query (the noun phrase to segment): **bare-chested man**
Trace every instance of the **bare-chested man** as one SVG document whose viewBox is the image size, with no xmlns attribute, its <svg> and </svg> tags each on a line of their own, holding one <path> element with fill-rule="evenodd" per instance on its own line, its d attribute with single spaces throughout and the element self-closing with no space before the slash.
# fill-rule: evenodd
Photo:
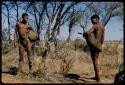
<svg viewBox="0 0 125 85">
<path fill-rule="evenodd" d="M 91 21 L 93 25 L 91 29 L 83 34 L 86 35 L 91 35 L 91 33 L 94 33 L 95 38 L 97 42 L 97 45 L 101 45 L 101 49 L 102 51 L 102 45 L 104 41 L 104 28 L 99 22 L 99 16 L 98 15 L 94 15 L 91 17 Z M 95 76 L 94 79 L 97 79 L 95 80 L 100 81 L 99 73 L 99 69 L 98 58 L 99 54 L 101 51 L 97 50 L 90 46 L 89 45 L 90 49 L 91 55 L 94 67 L 95 72 Z"/>
<path fill-rule="evenodd" d="M 22 16 L 22 20 L 23 18 L 22 22 L 18 22 L 17 20 L 16 25 L 16 29 L 14 35 L 14 46 L 16 46 L 16 33 L 18 33 L 19 37 L 19 56 L 20 54 L 19 61 L 19 73 L 22 73 L 22 66 L 24 62 L 24 53 L 26 50 L 28 57 L 29 65 L 29 69 L 32 70 L 32 58 L 33 60 L 32 53 L 32 49 L 31 51 L 32 44 L 29 39 L 28 36 L 29 29 L 30 31 L 32 28 L 27 22 L 29 17 L 27 13 L 23 13 Z"/>
</svg>

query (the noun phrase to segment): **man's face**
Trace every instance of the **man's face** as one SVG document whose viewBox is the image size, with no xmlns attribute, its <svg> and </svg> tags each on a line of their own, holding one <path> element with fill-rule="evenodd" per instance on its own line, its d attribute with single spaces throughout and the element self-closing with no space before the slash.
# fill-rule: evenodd
<svg viewBox="0 0 125 85">
<path fill-rule="evenodd" d="M 29 18 L 29 16 L 24 16 L 23 19 L 26 23 L 27 22 Z"/>
<path fill-rule="evenodd" d="M 97 18 L 93 18 L 92 21 L 93 24 L 97 24 L 98 23 L 98 19 Z"/>
</svg>

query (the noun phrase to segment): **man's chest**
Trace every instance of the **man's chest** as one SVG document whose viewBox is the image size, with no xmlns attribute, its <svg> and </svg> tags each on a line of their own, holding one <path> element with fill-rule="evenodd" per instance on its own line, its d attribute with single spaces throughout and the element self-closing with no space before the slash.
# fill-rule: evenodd
<svg viewBox="0 0 125 85">
<path fill-rule="evenodd" d="M 30 25 L 20 24 L 19 24 L 17 29 L 21 31 L 22 31 L 25 30 L 23 31 L 28 30 L 29 26 Z"/>
</svg>

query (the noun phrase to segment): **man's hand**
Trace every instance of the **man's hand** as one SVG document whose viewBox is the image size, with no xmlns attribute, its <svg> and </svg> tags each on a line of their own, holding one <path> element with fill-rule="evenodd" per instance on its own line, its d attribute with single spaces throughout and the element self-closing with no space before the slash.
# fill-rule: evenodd
<svg viewBox="0 0 125 85">
<path fill-rule="evenodd" d="M 102 46 L 102 50 L 103 52 L 104 47 L 103 43 L 101 46 Z"/>
<path fill-rule="evenodd" d="M 28 29 L 31 30 L 32 30 L 32 26 L 30 25 L 28 25 Z"/>
<path fill-rule="evenodd" d="M 16 25 L 17 25 L 21 22 L 18 21 L 16 21 Z"/>
<path fill-rule="evenodd" d="M 14 48 L 16 48 L 16 32 L 14 32 Z"/>
</svg>

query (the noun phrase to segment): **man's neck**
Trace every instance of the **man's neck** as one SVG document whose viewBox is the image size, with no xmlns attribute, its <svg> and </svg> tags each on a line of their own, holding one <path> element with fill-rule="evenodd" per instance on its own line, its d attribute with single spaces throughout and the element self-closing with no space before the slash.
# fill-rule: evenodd
<svg viewBox="0 0 125 85">
<path fill-rule="evenodd" d="M 99 22 L 97 23 L 93 23 L 93 25 L 99 24 Z"/>
<path fill-rule="evenodd" d="M 20 23 L 27 24 L 27 22 L 25 21 L 23 21 Z"/>
</svg>

